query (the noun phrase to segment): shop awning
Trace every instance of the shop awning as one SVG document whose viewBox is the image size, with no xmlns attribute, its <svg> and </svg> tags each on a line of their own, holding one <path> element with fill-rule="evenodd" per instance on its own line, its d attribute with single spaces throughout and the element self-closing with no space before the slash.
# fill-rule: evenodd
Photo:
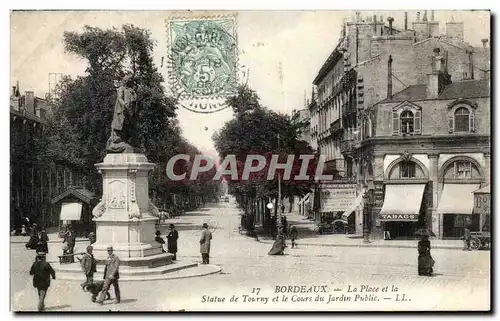
<svg viewBox="0 0 500 321">
<path fill-rule="evenodd" d="M 384 202 L 379 217 L 379 221 L 418 221 L 418 218 L 420 211 L 425 184 L 388 184 L 386 186 Z"/>
<path fill-rule="evenodd" d="M 444 184 L 444 186 L 440 200 L 438 206 L 438 213 L 447 214 L 462 214 L 469 215 L 473 213 L 474 203 L 474 191 L 478 190 L 480 185 L 476 184 Z"/>
<path fill-rule="evenodd" d="M 347 221 L 350 216 L 360 205 L 363 199 L 363 193 L 361 193 L 354 201 L 351 206 L 346 209 L 342 215 L 342 220 L 343 220 Z"/>
<path fill-rule="evenodd" d="M 82 203 L 78 202 L 70 202 L 66 203 L 63 203 L 61 207 L 60 220 L 63 221 L 78 221 L 81 219 L 82 209 Z"/>
</svg>

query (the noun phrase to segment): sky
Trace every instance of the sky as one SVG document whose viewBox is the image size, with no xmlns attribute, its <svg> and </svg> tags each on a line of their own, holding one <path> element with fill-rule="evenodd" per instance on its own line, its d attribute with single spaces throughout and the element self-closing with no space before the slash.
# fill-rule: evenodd
<svg viewBox="0 0 500 321">
<path fill-rule="evenodd" d="M 243 81 L 243 71 L 249 70 L 249 87 L 256 90 L 261 99 L 261 103 L 271 109 L 284 113 L 291 114 L 292 110 L 304 108 L 305 95 L 310 96 L 313 80 L 324 62 L 338 42 L 342 23 L 347 18 L 354 17 L 354 11 L 238 11 L 237 26 L 240 69 L 239 76 Z M 154 58 L 156 64 L 167 80 L 166 64 L 160 69 L 162 56 L 167 60 L 166 29 L 165 20 L 171 12 L 165 11 L 33 11 L 11 13 L 10 34 L 11 38 L 10 57 L 10 78 L 11 86 L 19 81 L 21 91 L 30 90 L 42 98 L 49 89 L 49 73 L 59 73 L 74 76 L 85 74 L 86 62 L 73 55 L 64 52 L 62 37 L 64 31 L 82 31 L 84 25 L 106 28 L 119 27 L 128 23 L 150 30 L 156 42 Z M 211 137 L 214 132 L 222 127 L 224 123 L 233 117 L 230 109 L 210 114 L 197 114 L 179 107 L 178 116 L 185 137 L 203 152 L 215 155 L 215 151 Z M 452 20 L 464 22 L 465 41 L 479 47 L 483 38 L 490 39 L 490 20 L 488 11 L 435 11 L 435 20 L 440 21 L 441 33 L 444 33 L 445 22 Z M 394 27 L 403 28 L 404 18 L 404 11 L 362 11 L 362 16 L 382 15 L 385 22 L 389 15 L 395 18 Z M 416 17 L 416 11 L 408 11 L 409 28 Z M 420 10 L 422 18 L 424 10 Z"/>
</svg>

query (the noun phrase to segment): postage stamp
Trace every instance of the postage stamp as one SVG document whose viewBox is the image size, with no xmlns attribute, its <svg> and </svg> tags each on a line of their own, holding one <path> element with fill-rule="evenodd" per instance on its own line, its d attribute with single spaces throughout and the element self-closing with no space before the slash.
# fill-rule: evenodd
<svg viewBox="0 0 500 321">
<path fill-rule="evenodd" d="M 218 111 L 225 107 L 225 99 L 229 96 L 234 94 L 237 86 L 238 55 L 237 46 L 236 15 L 227 14 L 217 15 L 199 15 L 193 12 L 192 15 L 180 17 L 172 16 L 166 20 L 167 28 L 168 64 L 168 74 L 170 90 L 178 97 L 180 105 L 192 111 L 202 113 L 210 113 Z"/>
</svg>

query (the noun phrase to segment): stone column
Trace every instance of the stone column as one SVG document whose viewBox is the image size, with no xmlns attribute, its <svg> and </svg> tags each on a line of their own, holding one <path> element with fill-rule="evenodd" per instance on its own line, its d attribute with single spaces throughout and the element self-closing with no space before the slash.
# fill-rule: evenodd
<svg viewBox="0 0 500 321">
<path fill-rule="evenodd" d="M 120 258 L 121 265 L 129 267 L 153 267 L 165 265 L 171 263 L 171 254 L 162 253 L 162 246 L 155 241 L 155 223 L 159 214 L 157 209 L 150 200 L 148 194 L 148 172 L 154 168 L 154 164 L 148 162 L 144 154 L 122 153 L 120 154 L 107 154 L 102 163 L 96 165 L 103 177 L 103 193 L 101 202 L 94 208 L 93 214 L 96 225 L 96 242 L 94 246 L 94 255 L 99 264 L 104 263 L 107 257 L 107 247 L 112 246 L 116 255 Z"/>
<path fill-rule="evenodd" d="M 429 180 L 432 187 L 432 209 L 431 207 L 432 215 L 432 230 L 436 235 L 440 239 L 442 239 L 442 215 L 438 213 L 437 214 L 439 189 L 438 176 L 438 159 L 439 155 L 436 153 L 428 154 L 430 162 L 429 171 Z"/>
</svg>

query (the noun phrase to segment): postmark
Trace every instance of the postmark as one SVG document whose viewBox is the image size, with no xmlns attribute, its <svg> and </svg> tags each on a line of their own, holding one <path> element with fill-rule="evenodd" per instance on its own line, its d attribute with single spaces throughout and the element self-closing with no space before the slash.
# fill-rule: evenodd
<svg viewBox="0 0 500 321">
<path fill-rule="evenodd" d="M 180 105 L 189 110 L 200 113 L 211 113 L 216 112 L 226 107 L 225 100 L 230 96 L 235 94 L 238 82 L 237 74 L 238 64 L 237 36 L 236 27 L 236 15 L 228 14 L 215 14 L 207 15 L 190 12 L 190 16 L 171 16 L 166 20 L 168 57 L 168 76 L 170 89 L 177 98 Z"/>
</svg>

